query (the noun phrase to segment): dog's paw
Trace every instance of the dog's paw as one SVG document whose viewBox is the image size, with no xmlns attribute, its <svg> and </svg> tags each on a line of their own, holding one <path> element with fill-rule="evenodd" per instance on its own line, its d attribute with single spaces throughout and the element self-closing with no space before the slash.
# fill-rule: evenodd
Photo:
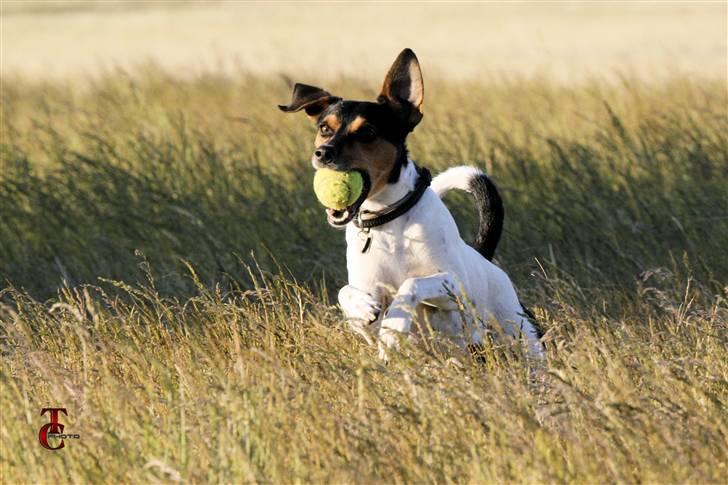
<svg viewBox="0 0 728 485">
<path fill-rule="evenodd" d="M 376 320 L 381 312 L 381 304 L 373 296 L 350 285 L 343 286 L 338 294 L 338 301 L 343 311 L 347 318 L 362 320 L 368 322 L 372 322 Z"/>
<path fill-rule="evenodd" d="M 379 340 L 382 345 L 383 346 L 388 349 L 399 349 L 399 340 L 402 335 L 399 331 L 382 328 L 379 335 Z"/>
<path fill-rule="evenodd" d="M 380 360 L 387 362 L 388 360 L 388 351 L 397 351 L 400 347 L 400 340 L 404 335 L 402 332 L 389 328 L 383 326 L 380 330 L 378 337 L 378 347 Z M 393 319 L 387 319 L 383 322 L 388 322 Z"/>
<path fill-rule="evenodd" d="M 378 343 L 378 354 L 379 360 L 386 364 L 387 363 L 389 362 L 389 358 L 385 344 L 383 344 L 380 340 Z"/>
</svg>

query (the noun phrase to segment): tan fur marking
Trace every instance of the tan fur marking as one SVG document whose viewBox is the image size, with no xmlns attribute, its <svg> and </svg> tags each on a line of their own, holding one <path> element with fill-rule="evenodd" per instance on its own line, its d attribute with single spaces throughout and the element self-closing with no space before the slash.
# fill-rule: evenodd
<svg viewBox="0 0 728 485">
<path fill-rule="evenodd" d="M 354 133 L 366 123 L 366 119 L 360 116 L 357 116 L 349 125 L 347 131 L 349 134 Z"/>
<path fill-rule="evenodd" d="M 328 125 L 334 132 L 338 131 L 341 127 L 341 120 L 338 115 L 334 114 L 330 114 L 322 120 L 322 122 Z"/>
<path fill-rule="evenodd" d="M 331 114 L 322 120 L 322 123 L 327 125 L 334 133 L 338 131 L 341 127 L 341 119 L 335 114 Z M 321 136 L 319 129 L 315 139 L 315 147 L 318 147 L 324 143 L 328 139 Z"/>
<path fill-rule="evenodd" d="M 345 157 L 354 161 L 351 168 L 356 168 L 364 170 L 369 176 L 371 183 L 371 188 L 369 193 L 369 197 L 373 196 L 380 192 L 385 186 L 390 173 L 396 161 L 397 151 L 396 147 L 391 143 L 380 138 L 372 142 L 364 144 L 360 143 L 355 143 L 346 151 Z"/>
</svg>

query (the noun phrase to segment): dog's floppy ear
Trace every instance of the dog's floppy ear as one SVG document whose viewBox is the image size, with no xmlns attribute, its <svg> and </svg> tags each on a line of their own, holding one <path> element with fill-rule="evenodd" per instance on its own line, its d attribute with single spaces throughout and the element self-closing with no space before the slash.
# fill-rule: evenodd
<svg viewBox="0 0 728 485">
<path fill-rule="evenodd" d="M 340 98 L 333 96 L 328 92 L 318 87 L 296 83 L 293 90 L 292 100 L 289 105 L 280 105 L 278 106 L 281 111 L 288 113 L 296 112 L 304 109 L 306 113 L 309 117 L 316 117 L 328 106 L 340 100 Z"/>
<path fill-rule="evenodd" d="M 424 87 L 422 75 L 418 60 L 412 49 L 406 48 L 397 57 L 385 78 L 381 93 L 378 99 L 381 102 L 389 102 L 402 110 L 405 120 L 410 124 L 410 130 L 414 128 L 422 118 L 422 109 L 424 94 Z"/>
</svg>

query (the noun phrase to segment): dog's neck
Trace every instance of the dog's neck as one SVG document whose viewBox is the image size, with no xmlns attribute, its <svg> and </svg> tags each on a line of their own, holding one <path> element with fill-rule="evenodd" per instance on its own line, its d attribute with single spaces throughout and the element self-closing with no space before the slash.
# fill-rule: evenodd
<svg viewBox="0 0 728 485">
<path fill-rule="evenodd" d="M 361 209 L 372 212 L 382 210 L 395 203 L 404 197 L 415 188 L 418 178 L 418 173 L 414 164 L 410 159 L 402 168 L 397 182 L 388 184 L 378 193 L 374 196 L 367 199 L 362 205 Z"/>
</svg>

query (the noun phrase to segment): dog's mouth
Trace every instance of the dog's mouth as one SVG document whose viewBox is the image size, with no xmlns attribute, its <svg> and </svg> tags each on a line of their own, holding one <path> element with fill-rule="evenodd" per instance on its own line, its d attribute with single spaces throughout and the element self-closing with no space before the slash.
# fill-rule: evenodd
<svg viewBox="0 0 728 485">
<path fill-rule="evenodd" d="M 361 206 L 368 196 L 371 187 L 370 180 L 367 173 L 362 170 L 356 170 L 362 175 L 364 183 L 362 192 L 358 199 L 351 205 L 343 209 L 339 210 L 328 208 L 326 209 L 327 219 L 328 222 L 331 226 L 339 228 L 351 222 L 357 215 Z"/>
</svg>

